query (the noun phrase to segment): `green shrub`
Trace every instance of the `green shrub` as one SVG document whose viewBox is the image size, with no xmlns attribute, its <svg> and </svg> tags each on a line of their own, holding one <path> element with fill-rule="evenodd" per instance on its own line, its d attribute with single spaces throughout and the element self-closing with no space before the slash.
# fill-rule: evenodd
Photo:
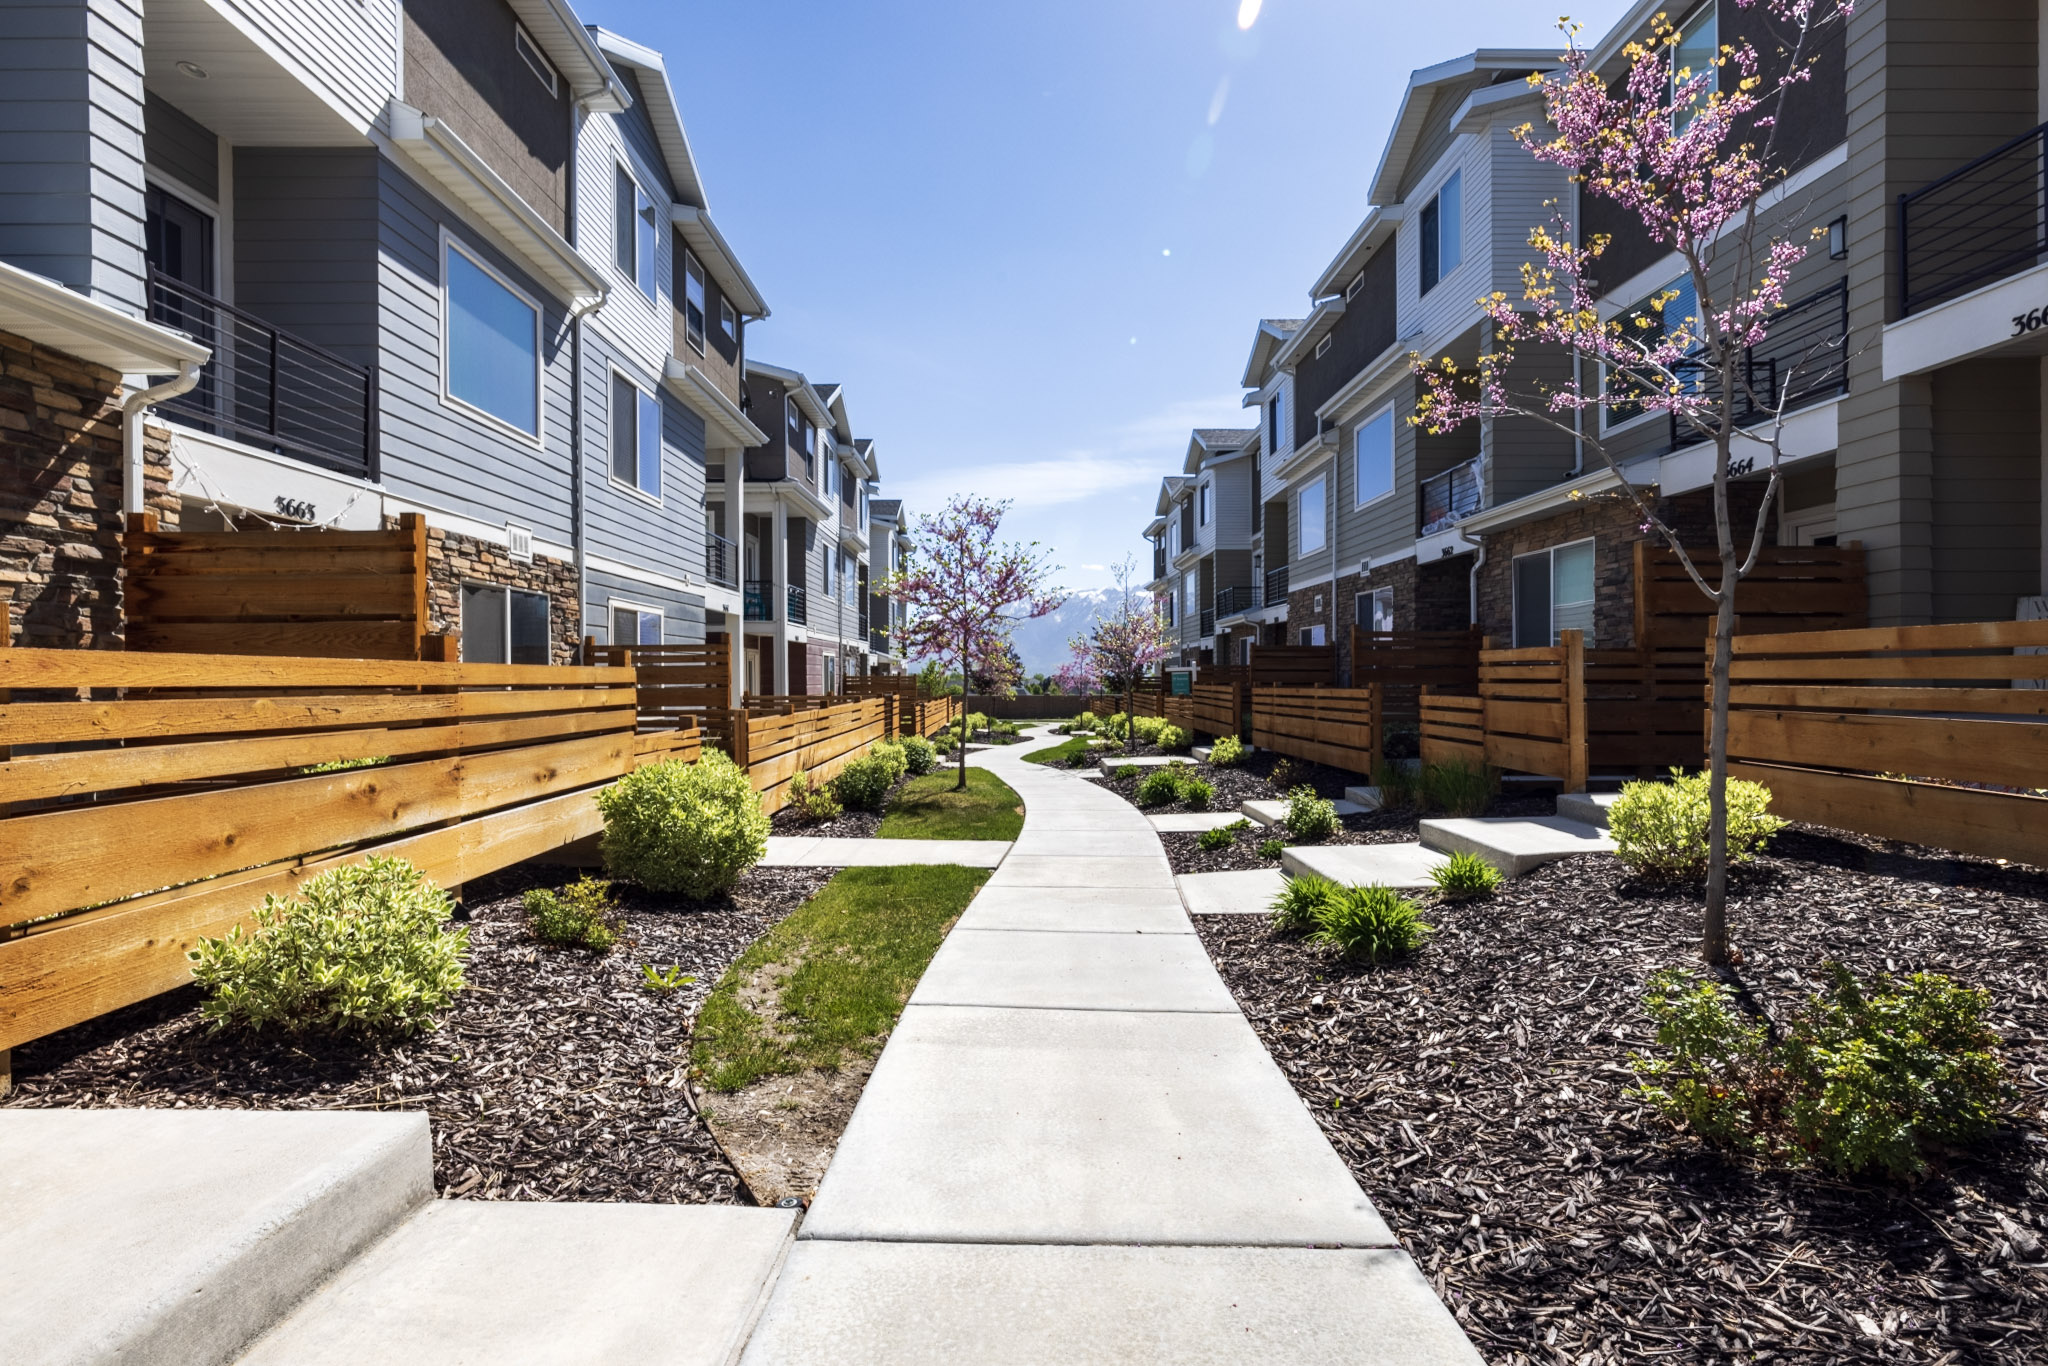
<svg viewBox="0 0 2048 1366">
<path fill-rule="evenodd" d="M 1239 831 L 1248 825 L 1248 821 L 1240 820 L 1230 825 L 1212 828 L 1201 832 L 1197 839 L 1198 848 L 1208 851 L 1220 850 L 1233 844 Z"/>
<path fill-rule="evenodd" d="M 951 755 L 961 744 L 956 731 L 947 730 L 942 732 L 931 741 L 936 754 L 942 756 Z"/>
<path fill-rule="evenodd" d="M 1233 767 L 1242 762 L 1245 752 L 1245 748 L 1241 739 L 1235 735 L 1226 735 L 1216 739 L 1212 747 L 1209 763 L 1218 767 Z"/>
<path fill-rule="evenodd" d="M 1287 792 L 1299 784 L 1299 770 L 1297 765 L 1289 759 L 1282 758 L 1275 763 L 1266 778 L 1270 787 L 1279 792 Z"/>
<path fill-rule="evenodd" d="M 898 745 L 881 742 L 872 746 L 865 755 L 846 764 L 832 782 L 833 795 L 848 808 L 863 811 L 881 811 L 889 793 L 905 775 L 907 768 L 907 752 Z"/>
<path fill-rule="evenodd" d="M 1157 716 L 1133 717 L 1130 722 L 1130 731 L 1140 742 L 1159 745 L 1161 736 L 1168 726 L 1164 718 Z"/>
<path fill-rule="evenodd" d="M 391 763 L 391 756 L 379 756 L 333 760 L 300 768 L 296 771 L 299 776 L 314 776 L 382 766 Z"/>
<path fill-rule="evenodd" d="M 966 726 L 969 732 L 979 732 L 989 729 L 991 725 L 991 719 L 986 713 L 973 712 L 965 715 Z"/>
<path fill-rule="evenodd" d="M 587 876 L 558 891 L 545 888 L 532 889 L 523 894 L 522 903 L 532 934 L 543 942 L 560 947 L 583 948 L 603 953 L 616 942 L 616 910 L 608 883 Z"/>
<path fill-rule="evenodd" d="M 410 864 L 400 859 L 372 857 L 366 863 L 342 865 L 309 878 L 294 898 L 266 896 L 251 928 L 233 927 L 224 937 L 203 939 L 189 954 L 195 979 L 207 995 L 200 1012 L 218 1028 L 233 1025 L 259 1031 L 272 1025 L 289 1034 L 317 1033 L 371 1037 L 417 1033 L 465 987 L 462 965 L 467 949 L 467 929 L 450 925 L 451 899 Z"/>
<path fill-rule="evenodd" d="M 1081 713 L 1067 723 L 1067 731 L 1072 734 L 1091 734 L 1097 729 L 1097 718 L 1091 713 Z"/>
<path fill-rule="evenodd" d="M 1491 801 L 1495 778 L 1485 766 L 1460 759 L 1442 763 L 1422 765 L 1414 781 L 1419 804 L 1427 809 L 1461 817 L 1483 815 Z"/>
<path fill-rule="evenodd" d="M 1460 852 L 1432 871 L 1430 876 L 1438 891 L 1449 898 L 1458 899 L 1494 895 L 1505 882 L 1505 876 L 1500 870 L 1477 855 L 1469 852 Z"/>
<path fill-rule="evenodd" d="M 1703 877 L 1708 863 L 1709 779 L 1705 771 L 1689 775 L 1674 767 L 1671 782 L 1632 782 L 1625 785 L 1609 811 L 1610 830 L 1620 861 L 1636 871 L 1664 878 Z M 1730 777 L 1727 781 L 1727 847 L 1730 864 L 1749 862 L 1787 822 L 1767 813 L 1771 793 L 1762 784 Z"/>
<path fill-rule="evenodd" d="M 1372 780 L 1380 795 L 1382 810 L 1411 810 L 1419 805 L 1417 773 L 1404 765 L 1381 759 L 1374 766 Z"/>
<path fill-rule="evenodd" d="M 1318 928 L 1321 909 L 1342 892 L 1342 888 L 1333 881 L 1315 874 L 1301 874 L 1287 879 L 1269 907 L 1271 923 L 1278 929 L 1295 932 L 1308 932 Z"/>
<path fill-rule="evenodd" d="M 1179 800 L 1181 796 L 1181 784 L 1179 776 L 1173 771 L 1176 766 L 1153 767 L 1139 783 L 1136 794 L 1136 802 L 1141 808 L 1162 805 Z"/>
<path fill-rule="evenodd" d="M 1155 742 L 1160 750 L 1171 753 L 1184 752 L 1189 748 L 1192 737 L 1185 729 L 1171 725 L 1164 725 L 1159 730 Z"/>
<path fill-rule="evenodd" d="M 1117 712 L 1100 719 L 1097 728 L 1098 733 L 1107 738 L 1118 743 L 1127 742 L 1131 733 L 1129 718 L 1123 713 Z"/>
<path fill-rule="evenodd" d="M 1286 846 L 1283 841 L 1277 838 L 1271 838 L 1261 842 L 1258 847 L 1260 857 L 1268 859 L 1278 859 L 1282 857 Z"/>
<path fill-rule="evenodd" d="M 1984 1022 L 1990 994 L 1961 986 L 1938 974 L 1918 973 L 1903 981 L 1881 973 L 1866 987 L 1840 964 L 1828 964 L 1828 987 L 1809 999 L 1775 1044 L 1762 1026 L 1741 1013 L 1722 986 L 1679 970 L 1653 976 L 1645 1002 L 1663 1056 L 1633 1058 L 1644 1100 L 1711 1143 L 1790 1162 L 1814 1161 L 1845 1176 L 1875 1171 L 1900 1180 L 1924 1173 L 1929 1145 L 1962 1146 L 1993 1131 L 2009 1095 L 1997 1055 L 1998 1037 Z"/>
<path fill-rule="evenodd" d="M 1343 957 L 1375 964 L 1421 947 L 1434 929 L 1421 919 L 1421 907 L 1385 886 L 1369 885 L 1342 889 L 1322 903 L 1315 912 L 1316 928 L 1310 941 L 1335 949 Z"/>
<path fill-rule="evenodd" d="M 1193 809 L 1204 810 L 1209 809 L 1214 797 L 1214 789 L 1211 783 L 1197 776 L 1190 770 L 1179 774 L 1178 788 L 1180 800 Z"/>
<path fill-rule="evenodd" d="M 1313 787 L 1302 784 L 1288 793 L 1288 809 L 1282 821 L 1283 826 L 1298 840 L 1311 842 L 1327 838 L 1340 827 L 1334 802 L 1319 797 Z"/>
<path fill-rule="evenodd" d="M 919 735 L 910 735 L 901 738 L 897 743 L 902 750 L 905 758 L 906 773 L 910 776 L 922 776 L 932 771 L 936 764 L 937 752 L 931 741 Z"/>
<path fill-rule="evenodd" d="M 835 819 L 843 813 L 842 805 L 835 796 L 830 782 L 817 782 L 806 772 L 799 770 L 789 780 L 786 797 L 787 805 L 798 813 L 801 819 L 810 823 L 821 823 Z"/>
<path fill-rule="evenodd" d="M 597 799 L 605 824 L 601 847 L 607 872 L 654 890 L 701 900 L 725 890 L 765 854 L 769 823 L 746 772 L 721 752 L 707 749 L 698 763 L 666 761 L 640 767 L 600 792 Z"/>
<path fill-rule="evenodd" d="M 1108 776 L 1116 782 L 1139 777 L 1143 771 L 1139 765 L 1125 764 L 1114 767 L 1108 770 Z"/>
</svg>

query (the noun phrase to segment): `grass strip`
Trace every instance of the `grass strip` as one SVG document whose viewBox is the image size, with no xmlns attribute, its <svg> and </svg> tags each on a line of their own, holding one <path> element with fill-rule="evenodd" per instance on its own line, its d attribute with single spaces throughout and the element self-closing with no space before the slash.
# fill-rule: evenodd
<svg viewBox="0 0 2048 1366">
<path fill-rule="evenodd" d="M 1023 760 L 1030 763 L 1065 765 L 1074 759 L 1083 756 L 1088 750 L 1088 737 L 1076 736 L 1056 745 L 1024 755 Z"/>
<path fill-rule="evenodd" d="M 967 790 L 956 792 L 957 770 L 949 767 L 912 780 L 904 786 L 885 815 L 878 832 L 880 838 L 933 839 L 1016 840 L 1023 826 L 1022 802 L 1017 793 L 985 768 L 969 767 Z"/>
<path fill-rule="evenodd" d="M 734 1092 L 765 1076 L 795 1074 L 814 1068 L 833 1071 L 855 1058 L 876 1054 L 947 932 L 989 874 L 984 870 L 935 865 L 844 869 L 808 901 L 757 940 L 724 973 L 705 1002 L 694 1032 L 691 1061 L 712 1089 Z"/>
</svg>

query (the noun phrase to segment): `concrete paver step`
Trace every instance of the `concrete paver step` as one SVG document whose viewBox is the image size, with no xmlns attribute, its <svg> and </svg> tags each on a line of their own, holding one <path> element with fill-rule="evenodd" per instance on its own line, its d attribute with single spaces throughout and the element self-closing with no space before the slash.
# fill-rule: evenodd
<svg viewBox="0 0 2048 1366">
<path fill-rule="evenodd" d="M 1168 813 L 1151 816 L 1149 822 L 1153 829 L 1162 833 L 1176 832 L 1191 833 L 1229 826 L 1245 818 L 1240 811 L 1204 811 L 1200 812 Z"/>
<path fill-rule="evenodd" d="M 1508 877 L 1520 876 L 1544 864 L 1574 854 L 1612 852 L 1615 844 L 1602 829 L 1576 821 L 1554 816 L 1521 818 L 1454 818 L 1422 820 L 1418 828 L 1423 845 L 1446 853 L 1471 852 L 1491 863 Z"/>
<path fill-rule="evenodd" d="M 1416 842 L 1397 843 L 1289 846 L 1282 855 L 1282 868 L 1291 876 L 1316 874 L 1347 886 L 1374 884 L 1397 888 L 1417 888 L 1433 886 L 1430 873 L 1448 861 L 1448 855 Z"/>
<path fill-rule="evenodd" d="M 1284 799 L 1252 799 L 1241 804 L 1241 812 L 1257 824 L 1267 826 L 1277 826 L 1286 817 L 1289 803 Z M 1333 803 L 1339 816 L 1365 814 L 1370 808 L 1347 799 L 1339 799 Z"/>
<path fill-rule="evenodd" d="M 1279 868 L 1178 875 L 1176 882 L 1188 914 L 1266 914 L 1287 880 Z"/>
<path fill-rule="evenodd" d="M 214 1110 L 53 1110 L 0 1111 L 0 1275 L 11 1292 L 0 1298 L 0 1361 L 19 1366 L 173 1362 L 201 1366 L 227 1362 L 308 1293 L 434 1196 L 426 1115 Z"/>
<path fill-rule="evenodd" d="M 1560 793 L 1556 799 L 1556 813 L 1559 817 L 1604 829 L 1609 827 L 1609 810 L 1619 796 L 1619 792 Z"/>
<path fill-rule="evenodd" d="M 1049 1363 L 1171 1363 L 1175 1366 L 1479 1366 L 1481 1359 L 1404 1252 L 1270 1248 L 945 1245 L 803 1241 L 794 1250 L 741 1366 L 898 1366 L 909 1362 L 972 1363 L 976 1366 L 1045 1366 Z"/>
<path fill-rule="evenodd" d="M 1366 811 L 1377 811 L 1382 807 L 1384 799 L 1379 786 L 1350 786 L 1345 789 L 1345 798 Z"/>
<path fill-rule="evenodd" d="M 726 1366 L 744 1341 L 791 1239 L 795 1211 L 717 1206 L 441 1201 L 428 1206 L 318 1292 L 242 1359 L 243 1366 L 378 1366 L 420 1362 L 473 1366 Z"/>
</svg>

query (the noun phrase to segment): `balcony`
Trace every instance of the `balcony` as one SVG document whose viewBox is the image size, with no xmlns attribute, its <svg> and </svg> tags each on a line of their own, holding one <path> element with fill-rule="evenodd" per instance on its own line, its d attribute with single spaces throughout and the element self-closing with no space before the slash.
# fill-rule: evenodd
<svg viewBox="0 0 2048 1366">
<path fill-rule="evenodd" d="M 1200 612 L 1198 637 L 1206 638 L 1215 635 L 1215 612 L 1211 609 L 1205 608 Z"/>
<path fill-rule="evenodd" d="M 868 645 L 871 653 L 886 655 L 890 651 L 889 635 L 887 631 L 870 627 L 867 632 Z"/>
<path fill-rule="evenodd" d="M 1746 391 L 1737 397 L 1737 425 L 1747 426 L 1840 394 L 1847 390 L 1847 278 L 1790 304 L 1773 316 L 1763 342 L 1745 352 L 1740 365 Z M 1704 435 L 1674 414 L 1670 418 L 1671 445 L 1676 448 L 1706 440 Z M 1712 397 L 1720 378 L 1703 363 L 1693 368 L 1698 391 Z"/>
<path fill-rule="evenodd" d="M 1288 598 L 1289 588 L 1289 574 L 1288 567 L 1284 565 L 1267 571 L 1264 578 L 1263 602 L 1270 604 L 1284 604 Z"/>
<path fill-rule="evenodd" d="M 189 334 L 214 350 L 195 388 L 160 405 L 160 410 L 180 424 L 339 473 L 368 480 L 377 479 L 376 426 L 377 393 L 374 373 L 155 270 L 149 277 L 149 320 Z"/>
<path fill-rule="evenodd" d="M 773 619 L 768 607 L 772 586 L 768 581 L 751 579 L 746 581 L 744 591 L 743 619 L 749 621 L 768 621 Z"/>
<path fill-rule="evenodd" d="M 1482 508 L 1485 499 L 1480 474 L 1481 457 L 1474 458 L 1424 480 L 1421 485 L 1418 535 L 1427 536 L 1446 529 Z"/>
<path fill-rule="evenodd" d="M 1216 593 L 1214 614 L 1215 620 L 1224 621 L 1247 613 L 1260 606 L 1258 590 L 1249 584 L 1224 588 Z"/>
<path fill-rule="evenodd" d="M 1168 572 L 1168 558 L 1163 544 L 1155 543 L 1152 561 L 1153 565 L 1152 580 L 1157 581 L 1166 577 Z"/>
<path fill-rule="evenodd" d="M 711 582 L 728 587 L 736 587 L 738 582 L 738 557 L 735 542 L 707 532 L 705 570 L 706 576 Z"/>
<path fill-rule="evenodd" d="M 1898 200 L 1902 317 L 2030 268 L 2048 258 L 2048 203 L 2044 203 L 2044 166 L 2048 166 L 2048 124 L 2042 124 Z"/>
<path fill-rule="evenodd" d="M 787 620 L 793 624 L 807 624 L 807 590 L 794 584 L 787 586 L 786 597 Z"/>
</svg>

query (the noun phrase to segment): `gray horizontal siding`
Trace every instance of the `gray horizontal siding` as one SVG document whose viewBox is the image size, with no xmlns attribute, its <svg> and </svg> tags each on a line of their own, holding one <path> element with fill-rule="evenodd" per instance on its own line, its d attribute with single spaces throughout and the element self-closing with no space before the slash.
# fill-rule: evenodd
<svg viewBox="0 0 2048 1366">
<path fill-rule="evenodd" d="M 378 363 L 380 197 L 378 155 L 372 148 L 287 149 L 247 147 L 236 151 L 234 193 L 234 299 L 237 306 L 365 367 Z"/>
<path fill-rule="evenodd" d="M 148 166 L 217 201 L 219 197 L 219 153 L 217 136 L 209 129 L 151 91 L 145 98 L 145 153 Z"/>
<path fill-rule="evenodd" d="M 610 642 L 610 608 L 613 599 L 661 611 L 663 615 L 663 642 L 669 644 L 701 643 L 705 637 L 705 601 L 701 595 L 680 592 L 667 587 L 596 569 L 589 569 L 586 574 L 587 621 L 590 632 L 602 641 Z"/>
<path fill-rule="evenodd" d="M 588 505 L 586 532 L 591 552 L 672 577 L 701 580 L 704 572 L 702 515 L 704 483 L 705 431 L 702 418 L 673 399 L 619 344 L 592 322 L 584 331 L 584 466 Z M 611 378 L 614 368 L 661 398 L 663 414 L 662 490 L 659 507 L 611 481 Z"/>
</svg>

